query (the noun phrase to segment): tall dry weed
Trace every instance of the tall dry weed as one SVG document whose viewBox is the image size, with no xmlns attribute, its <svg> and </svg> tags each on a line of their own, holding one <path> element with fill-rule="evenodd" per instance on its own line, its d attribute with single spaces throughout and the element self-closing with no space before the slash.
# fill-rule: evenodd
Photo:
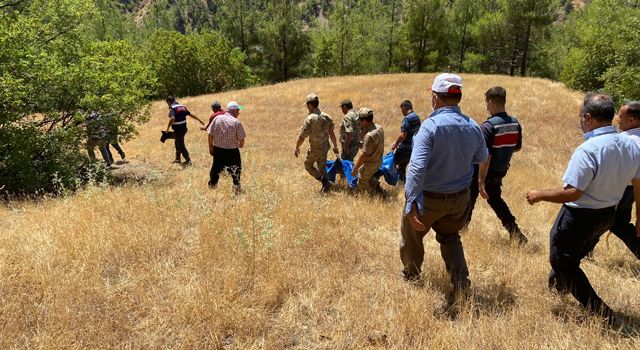
<svg viewBox="0 0 640 350">
<path fill-rule="evenodd" d="M 428 90 L 434 75 L 418 74 L 309 79 L 215 95 L 179 99 L 197 115 L 208 117 L 210 102 L 236 100 L 246 107 L 240 115 L 249 136 L 242 151 L 244 195 L 233 197 L 230 177 L 223 177 L 217 190 L 206 188 L 211 159 L 206 148 L 206 135 L 192 122 L 186 138 L 195 166 L 184 170 L 170 164 L 174 153 L 172 145 L 158 143 L 159 130 L 166 126 L 167 104 L 154 104 L 152 121 L 140 128 L 140 137 L 122 146 L 133 162 L 147 162 L 164 171 L 165 181 L 144 186 L 93 187 L 71 197 L 34 203 L 14 202 L 0 208 L 0 348 L 116 348 L 333 349 L 379 347 L 399 349 L 434 348 L 459 349 L 555 348 L 563 349 L 638 348 L 640 342 L 603 329 L 597 320 L 585 316 L 572 299 L 556 296 L 546 290 L 548 232 L 559 207 L 550 203 L 530 207 L 523 198 L 528 188 L 557 187 L 572 150 L 581 142 L 577 114 L 581 96 L 547 80 L 464 74 L 463 111 L 479 122 L 486 118 L 483 91 L 496 84 L 508 90 L 508 111 L 520 118 L 524 129 L 524 149 L 515 156 L 504 189 L 505 197 L 531 243 L 521 250 L 508 244 L 506 233 L 486 203 L 479 203 L 472 225 L 463 238 L 473 283 L 473 296 L 455 305 L 447 300 L 448 280 L 433 234 L 426 236 L 425 283 L 418 287 L 402 282 L 398 249 L 400 214 L 403 202 L 403 189 L 391 189 L 391 200 L 382 201 L 348 195 L 342 186 L 327 197 L 317 194 L 320 185 L 303 170 L 302 160 L 293 156 L 294 143 L 305 114 L 304 97 L 310 92 L 319 93 L 322 109 L 340 123 L 339 101 L 350 97 L 357 107 L 367 106 L 375 110 L 375 121 L 385 127 L 387 151 L 400 128 L 399 102 L 410 98 L 423 119 L 430 111 Z M 597 247 L 594 260 L 582 264 L 598 292 L 613 308 L 633 317 L 640 317 L 639 286 L 640 265 L 615 237 Z"/>
</svg>

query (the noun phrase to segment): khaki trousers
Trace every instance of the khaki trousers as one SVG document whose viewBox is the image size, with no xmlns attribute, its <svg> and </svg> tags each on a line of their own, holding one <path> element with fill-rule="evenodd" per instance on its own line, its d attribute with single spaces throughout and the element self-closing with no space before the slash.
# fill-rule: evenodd
<svg viewBox="0 0 640 350">
<path fill-rule="evenodd" d="M 316 179 L 319 180 L 326 175 L 326 167 L 327 155 L 328 149 L 314 149 L 310 148 L 307 153 L 304 162 L 305 169 Z"/>
<path fill-rule="evenodd" d="M 374 175 L 379 169 L 381 163 L 365 163 L 360 170 L 360 175 L 357 186 L 358 191 L 366 191 L 370 193 L 374 193 L 375 189 L 378 187 L 379 183 L 378 179 Z"/>
<path fill-rule="evenodd" d="M 401 230 L 400 256 L 404 266 L 404 273 L 407 278 L 417 277 L 420 273 L 424 257 L 423 239 L 430 229 L 434 229 L 436 241 L 440 244 L 441 255 L 454 287 L 467 287 L 471 284 L 468 278 L 469 274 L 459 233 L 465 223 L 465 214 L 470 195 L 468 189 L 456 194 L 448 194 L 425 196 L 424 201 L 424 213 L 420 219 L 426 227 L 425 231 L 417 231 L 410 223 L 407 215 L 403 215 Z"/>
<path fill-rule="evenodd" d="M 347 147 L 345 147 L 345 142 L 341 144 L 342 151 L 341 158 L 342 160 L 346 160 L 353 161 L 359 150 L 358 144 L 352 142 L 352 144 Z"/>
</svg>

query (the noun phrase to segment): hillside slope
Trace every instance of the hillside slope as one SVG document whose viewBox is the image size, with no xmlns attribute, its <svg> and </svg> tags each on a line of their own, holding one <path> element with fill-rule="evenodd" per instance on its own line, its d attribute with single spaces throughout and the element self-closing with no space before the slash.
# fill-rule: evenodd
<svg viewBox="0 0 640 350">
<path fill-rule="evenodd" d="M 166 181 L 145 186 L 88 189 L 68 198 L 47 200 L 36 204 L 14 202 L 0 208 L 0 279 L 1 347 L 58 348 L 113 348 L 336 349 L 378 346 L 396 349 L 637 348 L 640 342 L 601 329 L 596 319 L 586 317 L 571 298 L 562 299 L 546 290 L 548 233 L 559 206 L 550 204 L 528 206 L 523 196 L 528 188 L 557 187 L 572 150 L 582 141 L 577 114 L 581 96 L 551 81 L 465 74 L 463 110 L 479 122 L 486 118 L 483 92 L 493 85 L 503 85 L 508 91 L 508 110 L 519 117 L 524 127 L 524 149 L 515 156 L 503 192 L 531 243 L 522 250 L 509 245 L 504 231 L 486 203 L 480 203 L 469 231 L 463 237 L 472 280 L 473 296 L 466 303 L 447 305 L 448 280 L 433 234 L 426 236 L 425 285 L 412 287 L 401 279 L 398 247 L 403 191 L 391 188 L 392 198 L 386 202 L 348 195 L 341 186 L 327 197 L 317 194 L 318 184 L 303 169 L 302 159 L 293 157 L 293 146 L 305 114 L 304 95 L 318 92 L 323 110 L 340 122 L 339 101 L 350 97 L 358 107 L 370 106 L 386 132 L 387 151 L 400 126 L 399 102 L 411 98 L 423 120 L 430 110 L 428 90 L 433 74 L 347 77 L 296 81 L 215 95 L 179 99 L 200 117 L 207 117 L 211 100 L 236 100 L 245 106 L 240 117 L 249 133 L 242 153 L 244 195 L 233 197 L 229 177 L 223 177 L 217 190 L 206 188 L 210 163 L 205 136 L 191 120 L 187 141 L 195 166 L 184 170 L 171 164 L 174 146 L 158 142 L 159 130 L 166 127 L 166 103 L 154 103 L 152 121 L 140 128 L 140 137 L 122 146 L 133 163 L 145 162 L 164 170 Z M 640 315 L 638 275 L 640 265 L 615 237 L 597 246 L 594 259 L 583 264 L 597 291 L 614 309 L 636 318 Z"/>
</svg>

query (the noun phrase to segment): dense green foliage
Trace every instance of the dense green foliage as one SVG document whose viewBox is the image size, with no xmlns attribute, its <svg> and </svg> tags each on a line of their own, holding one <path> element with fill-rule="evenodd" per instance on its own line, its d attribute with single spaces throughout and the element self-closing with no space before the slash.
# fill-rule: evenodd
<svg viewBox="0 0 640 350">
<path fill-rule="evenodd" d="M 640 54 L 636 46 L 640 36 L 640 0 L 592 0 L 587 7 L 577 6 L 570 0 L 205 0 L 0 0 L 0 160 L 0 192 L 25 194 L 77 188 L 86 162 L 83 150 L 87 135 L 86 118 L 93 112 L 108 114 L 108 129 L 118 129 L 121 139 L 135 136 L 135 125 L 146 120 L 149 100 L 170 94 L 181 96 L 202 94 L 303 77 L 398 72 L 452 71 L 546 77 L 563 81 L 570 87 L 582 90 L 603 90 L 614 95 L 619 104 L 625 99 L 640 99 Z"/>
<path fill-rule="evenodd" d="M 146 120 L 145 108 L 153 91 L 154 80 L 136 49 L 127 41 L 98 41 L 91 35 L 90 24 L 97 11 L 91 2 L 72 0 L 24 0 L 5 4 L 0 13 L 0 135 L 0 185 L 2 193 L 27 195 L 48 192 L 58 193 L 76 188 L 91 177 L 85 177 L 88 161 L 81 151 L 87 135 L 85 119 L 92 112 L 114 115 L 109 121 L 119 128 L 120 136 L 125 139 L 135 135 L 135 124 Z"/>
<path fill-rule="evenodd" d="M 580 13 L 571 22 L 567 30 L 576 40 L 569 49 L 567 58 L 561 74 L 561 80 L 566 82 L 568 86 L 581 90 L 603 90 L 614 95 L 618 104 L 627 99 L 640 99 L 640 51 L 637 46 L 640 41 L 640 1 L 612 0 L 598 0 L 592 2 L 588 8 Z"/>
</svg>

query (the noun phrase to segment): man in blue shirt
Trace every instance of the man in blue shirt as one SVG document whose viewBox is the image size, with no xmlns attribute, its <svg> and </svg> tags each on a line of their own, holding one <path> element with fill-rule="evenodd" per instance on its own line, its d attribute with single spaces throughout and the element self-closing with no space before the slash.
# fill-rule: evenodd
<svg viewBox="0 0 640 350">
<path fill-rule="evenodd" d="M 502 199 L 502 180 L 506 176 L 514 152 L 518 152 L 522 146 L 522 127 L 516 118 L 508 115 L 505 110 L 506 98 L 506 90 L 499 86 L 491 88 L 485 92 L 485 100 L 490 117 L 482 123 L 481 127 L 489 153 L 488 160 L 474 169 L 474 176 L 470 187 L 471 194 L 466 225 L 470 222 L 477 198 L 479 194 L 485 199 L 496 214 L 512 240 L 516 240 L 520 245 L 526 243 L 527 239 L 520 229 L 506 202 Z"/>
<path fill-rule="evenodd" d="M 404 117 L 402 121 L 401 132 L 396 141 L 392 144 L 391 149 L 394 153 L 394 163 L 398 169 L 400 180 L 404 182 L 406 181 L 406 168 L 410 160 L 413 144 L 413 138 L 415 134 L 419 130 L 421 123 L 420 119 L 417 114 L 413 111 L 412 101 L 406 100 L 400 104 L 401 111 Z"/>
<path fill-rule="evenodd" d="M 469 197 L 469 188 L 473 172 L 473 164 L 479 164 L 487 159 L 488 153 L 482 133 L 477 123 L 462 113 L 458 105 L 462 97 L 462 79 L 455 74 L 443 73 L 435 78 L 432 88 L 432 106 L 434 111 L 428 119 L 424 121 L 413 139 L 413 148 L 406 178 L 405 191 L 406 203 L 401 228 L 400 256 L 404 266 L 403 274 L 407 280 L 419 279 L 424 255 L 423 239 L 430 229 L 434 229 L 444 262 L 455 292 L 461 291 L 470 287 L 469 274 L 459 233 L 465 222 L 465 215 Z"/>
<path fill-rule="evenodd" d="M 631 252 L 640 260 L 640 239 L 636 234 L 635 224 L 631 222 L 634 199 L 634 187 L 630 185 L 626 188 L 622 198 L 616 208 L 616 215 L 614 223 L 610 230 L 612 233 L 622 240 Z M 623 104 L 619 111 L 619 128 L 622 134 L 629 136 L 640 148 L 640 101 L 628 101 Z"/>
<path fill-rule="evenodd" d="M 574 151 L 563 178 L 564 188 L 548 190 L 530 190 L 527 194 L 527 201 L 531 204 L 544 201 L 563 204 L 551 230 L 550 239 L 550 256 L 551 270 L 549 276 L 549 286 L 563 293 L 570 293 L 589 311 L 603 317 L 611 324 L 615 324 L 613 312 L 595 292 L 587 277 L 580 267 L 580 262 L 596 245 L 601 235 L 612 227 L 616 213 L 616 206 L 622 197 L 628 183 L 633 183 L 636 201 L 636 212 L 640 217 L 640 150 L 631 138 L 619 134 L 611 124 L 615 113 L 614 101 L 608 95 L 591 93 L 586 96 L 580 112 L 580 122 L 586 141 Z M 640 226 L 636 226 L 636 232 L 640 234 Z"/>
</svg>

